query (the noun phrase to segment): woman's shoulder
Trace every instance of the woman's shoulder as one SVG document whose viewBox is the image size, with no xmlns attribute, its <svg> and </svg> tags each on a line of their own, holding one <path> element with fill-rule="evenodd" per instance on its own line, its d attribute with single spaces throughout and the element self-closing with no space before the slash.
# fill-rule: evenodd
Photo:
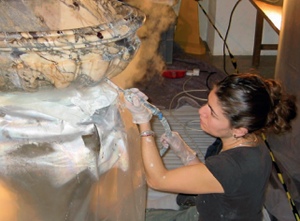
<svg viewBox="0 0 300 221">
<path fill-rule="evenodd" d="M 268 148 L 266 146 L 262 141 L 255 146 L 241 146 L 224 151 L 216 155 L 210 156 L 206 159 L 205 163 L 207 167 L 211 169 L 216 168 L 216 171 L 221 164 L 223 169 L 227 168 L 230 170 L 234 171 L 238 169 L 253 167 L 257 167 L 258 169 L 266 164 L 271 164 L 271 159 Z"/>
</svg>

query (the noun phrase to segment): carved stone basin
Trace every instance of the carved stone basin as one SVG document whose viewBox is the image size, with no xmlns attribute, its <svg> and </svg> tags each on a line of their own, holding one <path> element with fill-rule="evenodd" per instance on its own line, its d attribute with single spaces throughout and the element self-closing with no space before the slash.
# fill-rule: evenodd
<svg viewBox="0 0 300 221">
<path fill-rule="evenodd" d="M 24 1 L 0 1 L 0 66 L 0 91 L 36 91 L 42 88 L 64 88 L 72 85 L 79 87 L 94 85 L 105 77 L 110 78 L 115 76 L 124 70 L 141 44 L 135 32 L 142 24 L 145 18 L 144 14 L 137 9 L 120 2 L 112 0 L 44 0 L 42 5 L 39 0 Z"/>
</svg>

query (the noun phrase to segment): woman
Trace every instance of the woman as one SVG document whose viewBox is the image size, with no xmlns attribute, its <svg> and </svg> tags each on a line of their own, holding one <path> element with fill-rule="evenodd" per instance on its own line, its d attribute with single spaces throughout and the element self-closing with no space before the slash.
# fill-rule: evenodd
<svg viewBox="0 0 300 221">
<path fill-rule="evenodd" d="M 268 150 L 260 136 L 261 132 L 271 132 L 279 134 L 291 129 L 291 120 L 296 117 L 296 110 L 295 99 L 283 91 L 279 83 L 273 79 L 266 80 L 257 75 L 251 74 L 241 74 L 237 75 L 230 75 L 215 85 L 209 94 L 207 104 L 201 107 L 199 111 L 200 119 L 200 125 L 203 131 L 221 140 L 221 149 L 214 155 L 207 158 L 204 165 L 197 157 L 195 153 L 180 137 L 178 133 L 172 132 L 172 137 L 162 136 L 162 142 L 169 145 L 186 166 L 171 170 L 167 170 L 163 164 L 153 137 L 154 133 L 151 129 L 150 120 L 152 116 L 150 111 L 140 102 L 140 98 L 146 99 L 144 94 L 137 90 L 132 90 L 132 102 L 126 102 L 126 106 L 131 112 L 135 123 L 139 124 L 139 129 L 141 133 L 142 154 L 148 185 L 154 189 L 168 192 L 190 194 L 197 194 L 196 201 L 196 210 L 179 211 L 173 212 L 175 216 L 168 220 L 194 220 L 215 221 L 222 220 L 257 221 L 262 219 L 262 210 L 264 199 L 264 194 L 271 169 L 271 159 Z M 154 217 L 154 220 L 167 220 L 169 219 Z M 169 217 L 171 213 L 166 211 L 165 216 Z M 148 213 L 148 217 L 153 216 Z"/>
</svg>

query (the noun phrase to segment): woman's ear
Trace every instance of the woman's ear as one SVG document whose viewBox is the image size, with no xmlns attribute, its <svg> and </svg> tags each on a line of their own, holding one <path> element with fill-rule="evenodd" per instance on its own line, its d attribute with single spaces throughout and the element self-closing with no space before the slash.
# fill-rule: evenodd
<svg viewBox="0 0 300 221">
<path fill-rule="evenodd" d="M 233 134 L 235 137 L 236 138 L 242 137 L 244 136 L 248 133 L 248 129 L 243 127 L 239 127 L 241 128 L 235 128 L 232 130 Z"/>
</svg>

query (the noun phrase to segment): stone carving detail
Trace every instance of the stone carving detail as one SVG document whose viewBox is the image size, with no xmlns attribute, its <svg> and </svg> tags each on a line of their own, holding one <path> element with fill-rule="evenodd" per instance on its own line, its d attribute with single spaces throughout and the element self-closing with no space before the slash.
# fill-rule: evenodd
<svg viewBox="0 0 300 221">
<path fill-rule="evenodd" d="M 53 1 L 47 0 L 42 6 L 36 1 L 0 1 L 0 12 L 6 8 L 6 15 L 16 7 L 20 11 L 20 15 L 13 20 L 13 13 L 6 17 L 6 22 L 1 22 L 0 43 L 0 87 L 0 91 L 12 91 L 17 90 L 34 91 L 44 87 L 66 88 L 73 82 L 78 86 L 87 86 L 98 82 L 105 77 L 110 78 L 118 74 L 129 64 L 140 44 L 140 40 L 136 35 L 136 31 L 144 21 L 144 15 L 137 9 L 116 1 L 94 1 L 90 0 L 84 1 Z M 25 25 L 24 30 L 19 31 L 20 27 L 24 22 L 28 22 L 29 26 L 36 25 L 35 29 L 29 29 Z M 46 15 L 52 12 L 53 16 L 42 17 L 42 12 Z M 15 26 L 6 27 L 2 24 L 14 24 Z M 54 10 L 53 5 L 60 6 Z M 82 79 L 90 79 L 84 83 Z M 44 6 L 52 3 L 51 7 Z M 30 13 L 26 13 L 30 9 Z"/>
</svg>

